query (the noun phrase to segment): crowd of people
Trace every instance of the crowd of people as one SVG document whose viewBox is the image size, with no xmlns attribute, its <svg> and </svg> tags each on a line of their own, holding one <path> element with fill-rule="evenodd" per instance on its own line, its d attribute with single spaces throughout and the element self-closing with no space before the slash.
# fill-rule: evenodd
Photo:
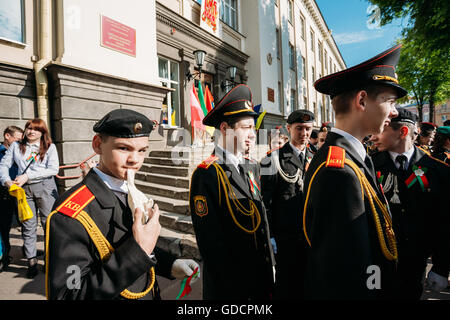
<svg viewBox="0 0 450 320">
<path fill-rule="evenodd" d="M 213 153 L 198 165 L 191 177 L 189 199 L 190 212 L 202 263 L 203 298 L 207 300 L 376 299 L 420 299 L 425 287 L 438 293 L 447 288 L 450 265 L 450 218 L 448 211 L 450 131 L 448 122 L 439 128 L 430 123 L 419 123 L 416 114 L 395 107 L 396 101 L 407 93 L 399 84 L 394 71 L 399 57 L 400 46 L 396 46 L 359 65 L 319 79 L 315 84 L 316 90 L 331 97 L 336 123 L 323 123 L 319 130 L 314 130 L 315 115 L 308 110 L 295 110 L 288 116 L 286 125 L 277 127 L 269 139 L 271 149 L 260 162 L 249 157 L 256 139 L 252 93 L 247 85 L 238 85 L 231 89 L 203 119 L 203 124 L 214 127 L 218 135 Z M 192 282 L 200 278 L 200 266 L 195 260 L 179 258 L 155 246 L 161 230 L 158 205 L 141 198 L 137 200 L 131 191 L 130 172 L 140 170 L 149 147 L 149 138 L 154 124 L 145 116 L 132 110 L 118 109 L 108 113 L 93 126 L 92 148 L 100 159 L 85 170 L 82 181 L 58 197 L 54 178 L 59 168 L 58 155 L 44 122 L 38 119 L 27 121 L 24 131 L 11 125 L 4 132 L 4 143 L 0 149 L 0 171 L 2 211 L 0 218 L 2 240 L 6 250 L 1 262 L 4 271 L 10 262 L 9 232 L 17 206 L 7 191 L 13 185 L 22 186 L 34 217 L 22 223 L 23 253 L 28 261 L 27 277 L 32 278 L 37 274 L 36 228 L 39 216 L 45 232 L 46 295 L 48 299 L 160 299 L 160 290 L 155 275 Z M 74 266 L 79 272 L 79 278 L 69 282 Z M 432 263 L 432 269 L 426 274 L 428 258 Z"/>
</svg>

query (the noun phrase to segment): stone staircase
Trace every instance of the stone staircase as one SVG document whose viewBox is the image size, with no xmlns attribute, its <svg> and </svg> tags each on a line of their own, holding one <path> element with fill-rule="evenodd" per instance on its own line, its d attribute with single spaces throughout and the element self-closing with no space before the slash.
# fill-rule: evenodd
<svg viewBox="0 0 450 320">
<path fill-rule="evenodd" d="M 196 243 L 194 231 L 190 215 L 189 202 L 189 186 L 192 173 L 199 163 L 211 155 L 213 149 L 213 145 L 207 145 L 207 146 L 194 148 L 188 147 L 177 148 L 162 150 L 152 150 L 149 154 L 139 172 L 136 173 L 136 187 L 150 197 L 158 204 L 160 211 L 160 223 L 163 228 L 158 244 L 160 246 L 179 256 L 188 257 L 200 260 L 200 257 Z M 253 158 L 260 160 L 267 150 L 267 147 L 258 148 Z"/>
<path fill-rule="evenodd" d="M 200 258 L 196 244 L 194 231 L 190 215 L 189 206 L 189 187 L 191 174 L 199 163 L 211 154 L 213 146 L 206 146 L 208 147 L 196 148 L 185 147 L 181 149 L 163 150 L 155 150 L 150 152 L 139 172 L 137 172 L 135 181 L 136 187 L 150 197 L 158 204 L 160 211 L 160 223 L 163 228 L 160 239 L 159 245 L 180 256 L 195 258 Z"/>
</svg>

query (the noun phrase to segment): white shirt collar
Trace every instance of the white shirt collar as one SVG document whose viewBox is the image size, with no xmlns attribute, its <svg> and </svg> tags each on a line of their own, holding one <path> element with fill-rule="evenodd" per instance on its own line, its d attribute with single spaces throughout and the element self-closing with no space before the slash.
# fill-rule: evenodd
<svg viewBox="0 0 450 320">
<path fill-rule="evenodd" d="M 412 146 L 409 150 L 403 153 L 402 154 L 402 155 L 406 156 L 407 160 L 405 169 L 409 167 L 409 164 L 412 157 L 414 153 L 415 148 L 413 147 Z M 398 170 L 399 166 L 399 163 L 395 161 L 398 155 L 400 155 L 400 154 L 392 151 L 388 151 L 392 160 L 397 168 Z"/>
<path fill-rule="evenodd" d="M 242 164 L 243 157 L 241 153 L 238 153 L 238 155 L 235 155 L 222 147 L 223 146 L 217 145 L 215 146 L 220 150 L 216 150 L 222 153 L 224 159 L 225 158 L 227 163 L 229 163 L 233 164 L 238 172 L 239 172 L 239 168 L 238 166 L 241 162 Z"/>
<path fill-rule="evenodd" d="M 365 148 L 361 141 L 360 141 L 356 138 L 350 134 L 342 130 L 335 127 L 334 127 L 330 129 L 333 132 L 343 136 L 354 148 L 360 157 L 362 161 L 364 161 L 367 153 Z"/>
<path fill-rule="evenodd" d="M 306 147 L 302 150 L 299 149 L 290 142 L 289 143 L 290 145 L 297 157 L 301 156 L 299 155 L 301 154 L 303 158 L 304 156 L 306 151 Z"/>
<path fill-rule="evenodd" d="M 113 191 L 119 192 L 121 193 L 128 194 L 128 190 L 127 181 L 120 179 L 117 178 L 106 174 L 97 168 L 95 167 L 91 169 L 95 171 L 95 172 L 108 187 L 109 188 Z"/>
</svg>

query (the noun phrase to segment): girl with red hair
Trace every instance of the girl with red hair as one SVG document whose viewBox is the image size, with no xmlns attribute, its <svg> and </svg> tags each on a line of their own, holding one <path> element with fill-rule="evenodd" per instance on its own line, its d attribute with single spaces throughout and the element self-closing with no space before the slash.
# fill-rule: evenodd
<svg viewBox="0 0 450 320">
<path fill-rule="evenodd" d="M 11 185 L 15 184 L 25 189 L 26 199 L 33 212 L 33 218 L 22 223 L 22 235 L 24 242 L 23 251 L 25 256 L 28 260 L 28 265 L 27 278 L 34 278 L 38 272 L 37 265 L 36 234 L 38 221 L 37 216 L 38 208 L 41 219 L 41 223 L 45 231 L 45 226 L 46 220 L 58 195 L 54 177 L 58 173 L 59 167 L 59 161 L 56 148 L 51 139 L 46 125 L 44 121 L 40 119 L 32 119 L 27 122 L 25 126 L 23 139 L 19 142 L 14 142 L 7 151 L 0 164 L 0 180 L 1 184 L 9 188 Z M 9 168 L 16 162 L 18 169 L 18 175 L 13 181 L 9 175 Z"/>
</svg>

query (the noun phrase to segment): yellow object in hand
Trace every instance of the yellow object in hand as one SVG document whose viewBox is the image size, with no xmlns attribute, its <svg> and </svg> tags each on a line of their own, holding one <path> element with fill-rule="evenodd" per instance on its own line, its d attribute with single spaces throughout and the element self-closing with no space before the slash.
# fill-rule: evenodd
<svg viewBox="0 0 450 320">
<path fill-rule="evenodd" d="M 25 190 L 17 185 L 13 184 L 9 189 L 9 194 L 14 197 L 17 198 L 18 209 L 18 213 L 19 221 L 22 223 L 32 218 L 33 217 L 33 213 L 31 209 L 26 200 Z"/>
</svg>

